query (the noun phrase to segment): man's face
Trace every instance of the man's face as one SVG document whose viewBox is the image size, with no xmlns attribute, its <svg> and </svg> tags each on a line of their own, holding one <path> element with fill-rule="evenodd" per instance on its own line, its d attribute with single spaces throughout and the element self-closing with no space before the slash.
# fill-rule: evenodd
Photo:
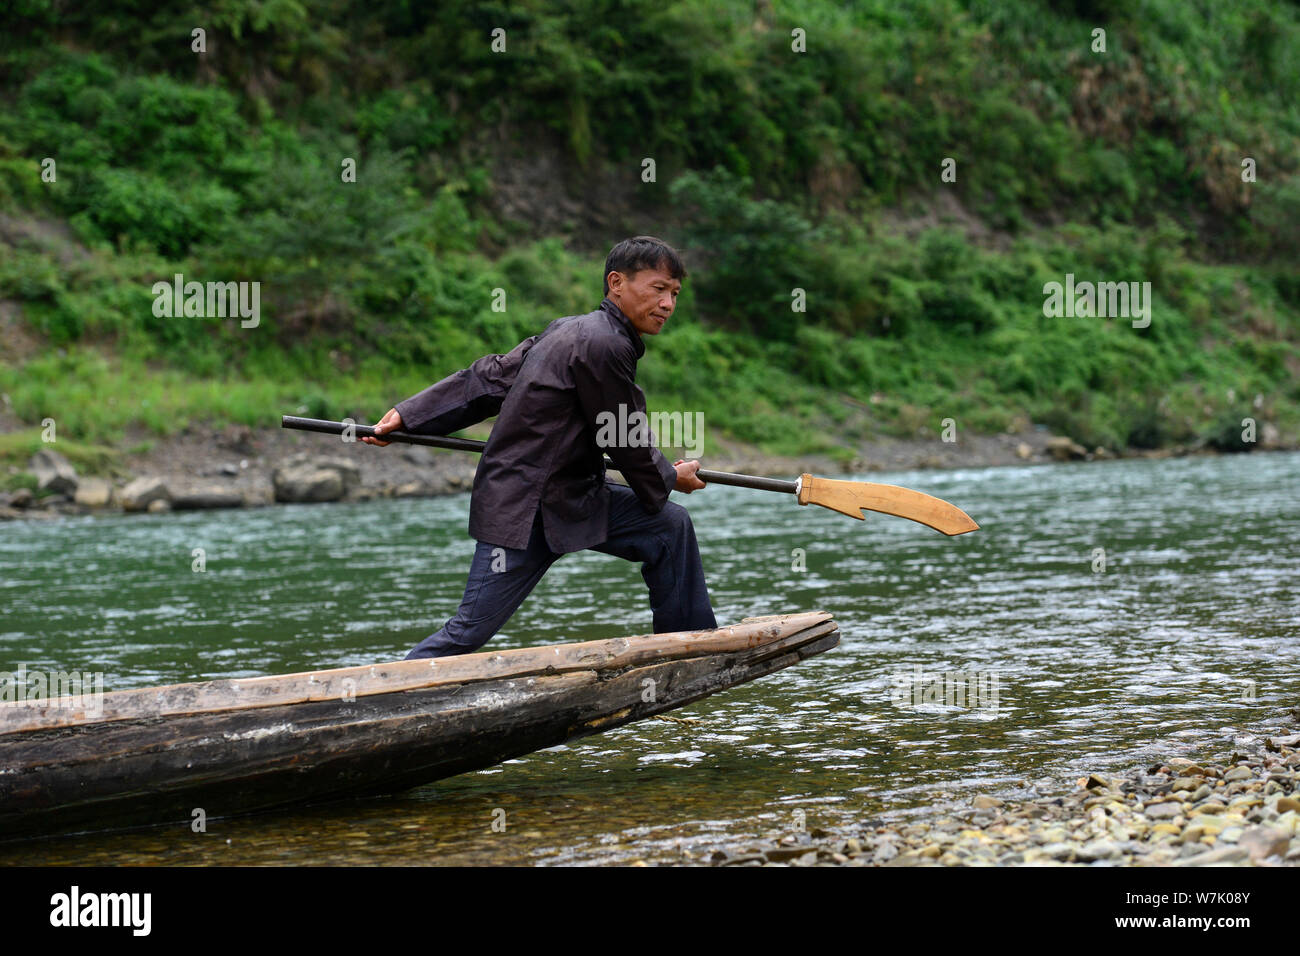
<svg viewBox="0 0 1300 956">
<path fill-rule="evenodd" d="M 620 308 L 640 334 L 658 334 L 674 310 L 681 283 L 661 267 L 641 269 L 631 276 L 616 271 L 608 273 L 609 297 Z"/>
</svg>

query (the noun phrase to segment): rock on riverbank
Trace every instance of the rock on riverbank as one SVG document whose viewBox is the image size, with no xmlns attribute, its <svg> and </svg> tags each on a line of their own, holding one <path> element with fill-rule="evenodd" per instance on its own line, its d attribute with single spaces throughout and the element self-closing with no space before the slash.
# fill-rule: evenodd
<svg viewBox="0 0 1300 956">
<path fill-rule="evenodd" d="M 256 430 L 236 425 L 219 429 L 192 427 L 152 446 L 148 452 L 124 456 L 112 479 L 78 476 L 59 454 L 42 450 L 29 466 L 37 491 L 24 488 L 0 496 L 0 519 L 49 517 L 109 510 L 153 512 L 199 508 L 250 507 L 282 502 L 362 501 L 378 497 L 426 497 L 470 490 L 479 456 L 396 443 L 383 448 L 342 441 L 337 437 L 271 428 Z M 820 474 L 1019 465 L 1118 457 L 1104 448 L 1089 451 L 1066 438 L 1028 426 L 1019 432 L 995 435 L 962 434 L 959 440 L 882 438 L 861 446 L 853 461 L 813 455 L 797 457 L 774 456 L 726 439 L 714 441 L 698 455 L 706 467 L 718 470 L 790 478 L 804 472 Z M 1198 449 L 1173 448 L 1139 453 L 1144 457 L 1168 457 L 1192 453 Z M 126 439 L 127 447 L 150 441 L 141 433 Z M 665 449 L 672 458 L 686 454 Z M 17 425 L 0 421 L 0 429 Z"/>
<path fill-rule="evenodd" d="M 922 824 L 868 826 L 847 835 L 817 830 L 787 835 L 772 845 L 713 851 L 704 861 L 715 865 L 1002 866 L 1300 866 L 1300 733 L 1273 734 L 1251 753 L 1234 752 L 1220 762 L 1198 764 L 1187 758 L 1172 758 L 1117 779 L 1094 775 L 1078 780 L 1076 789 L 1064 796 L 1009 804 L 988 795 L 975 796 L 970 810 Z"/>
<path fill-rule="evenodd" d="M 470 489 L 478 456 L 393 444 L 383 449 L 324 436 L 270 429 L 259 433 L 244 427 L 229 427 L 216 433 L 193 428 L 140 454 L 126 456 L 114 479 L 77 477 L 62 461 L 60 492 L 22 489 L 8 495 L 0 492 L 0 518 L 38 518 L 116 510 L 146 512 L 259 506 L 282 502 L 359 501 L 379 497 L 407 497 L 447 494 Z M 40 464 L 52 474 L 52 466 L 43 456 Z"/>
</svg>

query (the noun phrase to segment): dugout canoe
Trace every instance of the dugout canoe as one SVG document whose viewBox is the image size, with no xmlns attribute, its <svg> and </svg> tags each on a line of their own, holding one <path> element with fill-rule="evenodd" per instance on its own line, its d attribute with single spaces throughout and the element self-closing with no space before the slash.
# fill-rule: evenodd
<svg viewBox="0 0 1300 956">
<path fill-rule="evenodd" d="M 714 630 L 647 635 L 257 678 L 224 680 L 104 693 L 101 698 L 0 703 L 0 840 L 187 821 L 199 807 L 209 819 L 302 804 L 395 793 L 659 714 L 784 668 L 836 646 L 840 634 L 829 612 L 754 617 Z"/>
</svg>

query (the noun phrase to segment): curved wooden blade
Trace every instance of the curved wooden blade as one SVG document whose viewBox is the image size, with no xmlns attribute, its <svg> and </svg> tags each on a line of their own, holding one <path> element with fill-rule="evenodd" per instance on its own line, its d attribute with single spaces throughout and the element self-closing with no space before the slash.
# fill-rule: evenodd
<svg viewBox="0 0 1300 956">
<path fill-rule="evenodd" d="M 947 501 L 910 489 L 886 484 L 818 478 L 804 473 L 800 479 L 798 498 L 800 505 L 812 503 L 864 521 L 863 509 L 913 520 L 950 536 L 977 530 L 980 526 L 963 511 Z"/>
</svg>

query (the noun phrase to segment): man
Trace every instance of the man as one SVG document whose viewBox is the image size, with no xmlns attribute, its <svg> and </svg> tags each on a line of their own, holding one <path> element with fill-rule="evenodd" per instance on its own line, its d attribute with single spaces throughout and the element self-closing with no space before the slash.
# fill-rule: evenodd
<svg viewBox="0 0 1300 956">
<path fill-rule="evenodd" d="M 636 361 L 645 351 L 642 335 L 657 335 L 673 312 L 685 270 L 675 249 L 655 237 L 639 236 L 615 244 L 605 263 L 605 296 L 596 312 L 560 318 L 504 355 L 489 355 L 392 408 L 374 428 L 378 435 L 400 428 L 415 433 L 444 435 L 498 414 L 477 469 L 471 497 L 469 532 L 478 542 L 462 601 L 456 615 L 407 654 L 407 660 L 475 652 L 505 624 L 555 560 L 569 552 L 588 548 L 641 562 L 657 632 L 716 628 L 693 527 L 685 509 L 667 499 L 673 489 L 687 493 L 704 487 L 697 460 L 672 463 L 637 431 L 600 444 L 610 422 L 634 420 L 646 413 L 644 394 L 635 383 Z M 605 479 L 604 454 L 616 463 L 629 486 Z M 363 441 L 381 446 L 389 443 L 366 436 Z"/>
</svg>

